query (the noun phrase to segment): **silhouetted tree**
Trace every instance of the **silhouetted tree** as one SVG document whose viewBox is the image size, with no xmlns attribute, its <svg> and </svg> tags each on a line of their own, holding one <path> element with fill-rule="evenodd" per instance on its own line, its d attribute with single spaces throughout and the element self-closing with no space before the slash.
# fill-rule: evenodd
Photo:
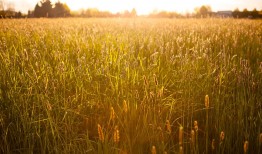
<svg viewBox="0 0 262 154">
<path fill-rule="evenodd" d="M 40 5 L 37 3 L 35 7 L 34 13 L 35 17 L 51 17 L 52 15 L 52 5 L 50 0 L 42 0 L 40 3 Z"/>
<path fill-rule="evenodd" d="M 43 12 L 47 18 L 48 17 L 50 16 L 51 18 L 52 14 L 52 5 L 50 0 L 42 0 L 41 4 L 42 10 L 43 8 Z"/>
<path fill-rule="evenodd" d="M 43 15 L 42 10 L 38 3 L 37 3 L 34 10 L 34 16 L 37 17 L 42 17 Z"/>
<path fill-rule="evenodd" d="M 242 17 L 247 18 L 249 16 L 249 12 L 246 8 L 243 10 Z"/>
<path fill-rule="evenodd" d="M 259 13 L 256 9 L 256 7 L 251 13 L 252 17 L 254 18 L 258 18 L 259 17 Z"/>
<path fill-rule="evenodd" d="M 66 17 L 70 15 L 70 11 L 69 7 L 65 4 L 62 3 L 58 1 L 59 2 L 55 3 L 55 6 L 53 10 L 53 15 L 56 17 Z"/>
<path fill-rule="evenodd" d="M 235 18 L 239 18 L 240 16 L 240 12 L 238 8 L 237 8 L 232 12 L 232 16 Z"/>
</svg>

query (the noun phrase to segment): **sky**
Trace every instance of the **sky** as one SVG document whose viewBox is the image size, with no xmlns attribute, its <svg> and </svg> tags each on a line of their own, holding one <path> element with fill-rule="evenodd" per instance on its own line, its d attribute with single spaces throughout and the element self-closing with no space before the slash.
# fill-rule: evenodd
<svg viewBox="0 0 262 154">
<path fill-rule="evenodd" d="M 248 10 L 252 10 L 255 8 L 258 10 L 262 10 L 262 0 L 61 0 L 59 1 L 67 4 L 71 10 L 77 10 L 89 8 L 98 8 L 99 10 L 108 11 L 115 13 L 117 12 L 121 12 L 125 10 L 131 10 L 134 8 L 136 9 L 137 13 L 141 15 L 150 13 L 156 10 L 161 11 L 165 10 L 168 11 L 175 11 L 181 13 L 185 13 L 194 11 L 194 8 L 198 7 L 202 5 L 209 5 L 213 11 L 229 10 L 233 10 L 237 8 L 240 10 L 247 8 Z M 5 2 L 6 5 L 12 3 L 16 11 L 21 11 L 26 14 L 28 10 L 33 10 L 37 2 L 41 0 L 0 0 Z M 59 0 L 50 0 L 54 3 Z"/>
</svg>

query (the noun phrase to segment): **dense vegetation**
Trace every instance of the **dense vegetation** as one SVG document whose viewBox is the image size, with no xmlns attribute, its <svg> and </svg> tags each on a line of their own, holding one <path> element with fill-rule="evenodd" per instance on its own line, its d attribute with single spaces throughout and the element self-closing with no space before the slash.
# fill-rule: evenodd
<svg viewBox="0 0 262 154">
<path fill-rule="evenodd" d="M 262 153 L 262 103 L 262 20 L 208 19 L 169 20 L 155 19 L 29 19 L 24 20 L 0 20 L 0 28 L 0 153 L 156 153 L 245 153 Z"/>
</svg>

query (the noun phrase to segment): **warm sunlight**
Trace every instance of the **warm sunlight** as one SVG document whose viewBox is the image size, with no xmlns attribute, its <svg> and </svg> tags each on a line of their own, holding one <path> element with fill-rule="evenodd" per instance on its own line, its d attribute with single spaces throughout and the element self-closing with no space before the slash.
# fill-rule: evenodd
<svg viewBox="0 0 262 154">
<path fill-rule="evenodd" d="M 195 11 L 193 9 L 202 5 L 210 5 L 213 11 L 224 10 L 233 10 L 237 8 L 241 10 L 245 8 L 252 10 L 256 8 L 261 11 L 262 7 L 262 0 L 182 0 L 184 1 L 178 0 L 60 0 L 62 3 L 67 3 L 71 10 L 77 10 L 89 8 L 96 8 L 100 10 L 113 12 L 111 13 L 121 12 L 125 10 L 132 10 L 134 7 L 139 15 L 144 14 L 148 14 L 154 11 L 175 11 L 179 13 L 183 13 Z M 29 9 L 33 9 L 36 3 L 41 0 L 3 0 L 7 3 L 14 3 L 15 9 L 26 13 Z M 59 0 L 52 0 L 53 4 L 54 3 Z"/>
<path fill-rule="evenodd" d="M 91 7 L 92 8 L 97 8 L 102 10 L 106 10 L 110 11 L 114 13 L 119 12 L 126 10 L 130 10 L 134 7 L 139 15 L 144 14 L 148 14 L 154 11 L 175 11 L 181 13 L 191 12 L 195 10 L 193 9 L 202 5 L 210 5 L 212 9 L 213 10 L 217 11 L 218 10 L 232 10 L 236 8 L 240 8 L 241 9 L 247 7 L 245 8 L 253 9 L 260 6 L 261 9 L 262 5 L 262 1 L 256 0 L 244 1 L 246 0 L 189 0 L 182 0 L 184 1 L 176 0 L 107 0 L 85 1 L 85 2 L 78 0 L 63 0 L 63 2 L 65 2 L 70 6 L 72 10 L 77 10 L 81 8 Z"/>
</svg>

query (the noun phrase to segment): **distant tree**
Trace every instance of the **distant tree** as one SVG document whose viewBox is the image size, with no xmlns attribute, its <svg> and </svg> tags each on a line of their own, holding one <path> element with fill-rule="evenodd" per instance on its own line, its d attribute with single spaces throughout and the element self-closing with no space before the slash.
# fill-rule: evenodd
<svg viewBox="0 0 262 154">
<path fill-rule="evenodd" d="M 137 15 L 137 12 L 135 8 L 133 8 L 131 12 L 131 16 L 134 17 L 138 16 Z"/>
<path fill-rule="evenodd" d="M 37 3 L 34 10 L 34 16 L 37 17 L 42 17 L 43 15 L 43 13 L 41 12 L 43 12 L 41 8 L 38 3 Z"/>
<path fill-rule="evenodd" d="M 35 17 L 51 17 L 52 15 L 52 5 L 50 0 L 42 0 L 40 3 L 40 5 L 37 3 L 35 7 L 34 13 Z"/>
<path fill-rule="evenodd" d="M 206 17 L 208 16 L 211 11 L 212 11 L 210 6 L 206 6 L 204 5 L 199 8 L 195 8 L 195 12 L 197 13 L 197 16 Z"/>
<path fill-rule="evenodd" d="M 235 18 L 239 18 L 240 16 L 240 12 L 238 8 L 237 8 L 232 12 L 232 16 Z"/>
<path fill-rule="evenodd" d="M 255 7 L 254 9 L 251 13 L 251 16 L 254 18 L 258 18 L 259 17 L 259 13 L 256 9 Z"/>
<path fill-rule="evenodd" d="M 53 9 L 53 15 L 56 17 L 66 17 L 70 15 L 70 10 L 68 6 L 66 5 L 68 4 L 64 4 L 59 1 L 56 3 L 55 2 L 55 7 Z"/>
<path fill-rule="evenodd" d="M 51 17 L 52 15 L 52 5 L 50 0 L 42 0 L 41 3 L 41 7 L 43 11 L 44 15 L 44 18 L 46 16 L 47 17 Z"/>
<path fill-rule="evenodd" d="M 249 11 L 245 8 L 244 10 L 243 8 L 242 17 L 247 18 L 249 15 Z"/>
<path fill-rule="evenodd" d="M 22 13 L 20 11 L 15 13 L 15 18 L 21 18 L 22 17 Z"/>
</svg>

